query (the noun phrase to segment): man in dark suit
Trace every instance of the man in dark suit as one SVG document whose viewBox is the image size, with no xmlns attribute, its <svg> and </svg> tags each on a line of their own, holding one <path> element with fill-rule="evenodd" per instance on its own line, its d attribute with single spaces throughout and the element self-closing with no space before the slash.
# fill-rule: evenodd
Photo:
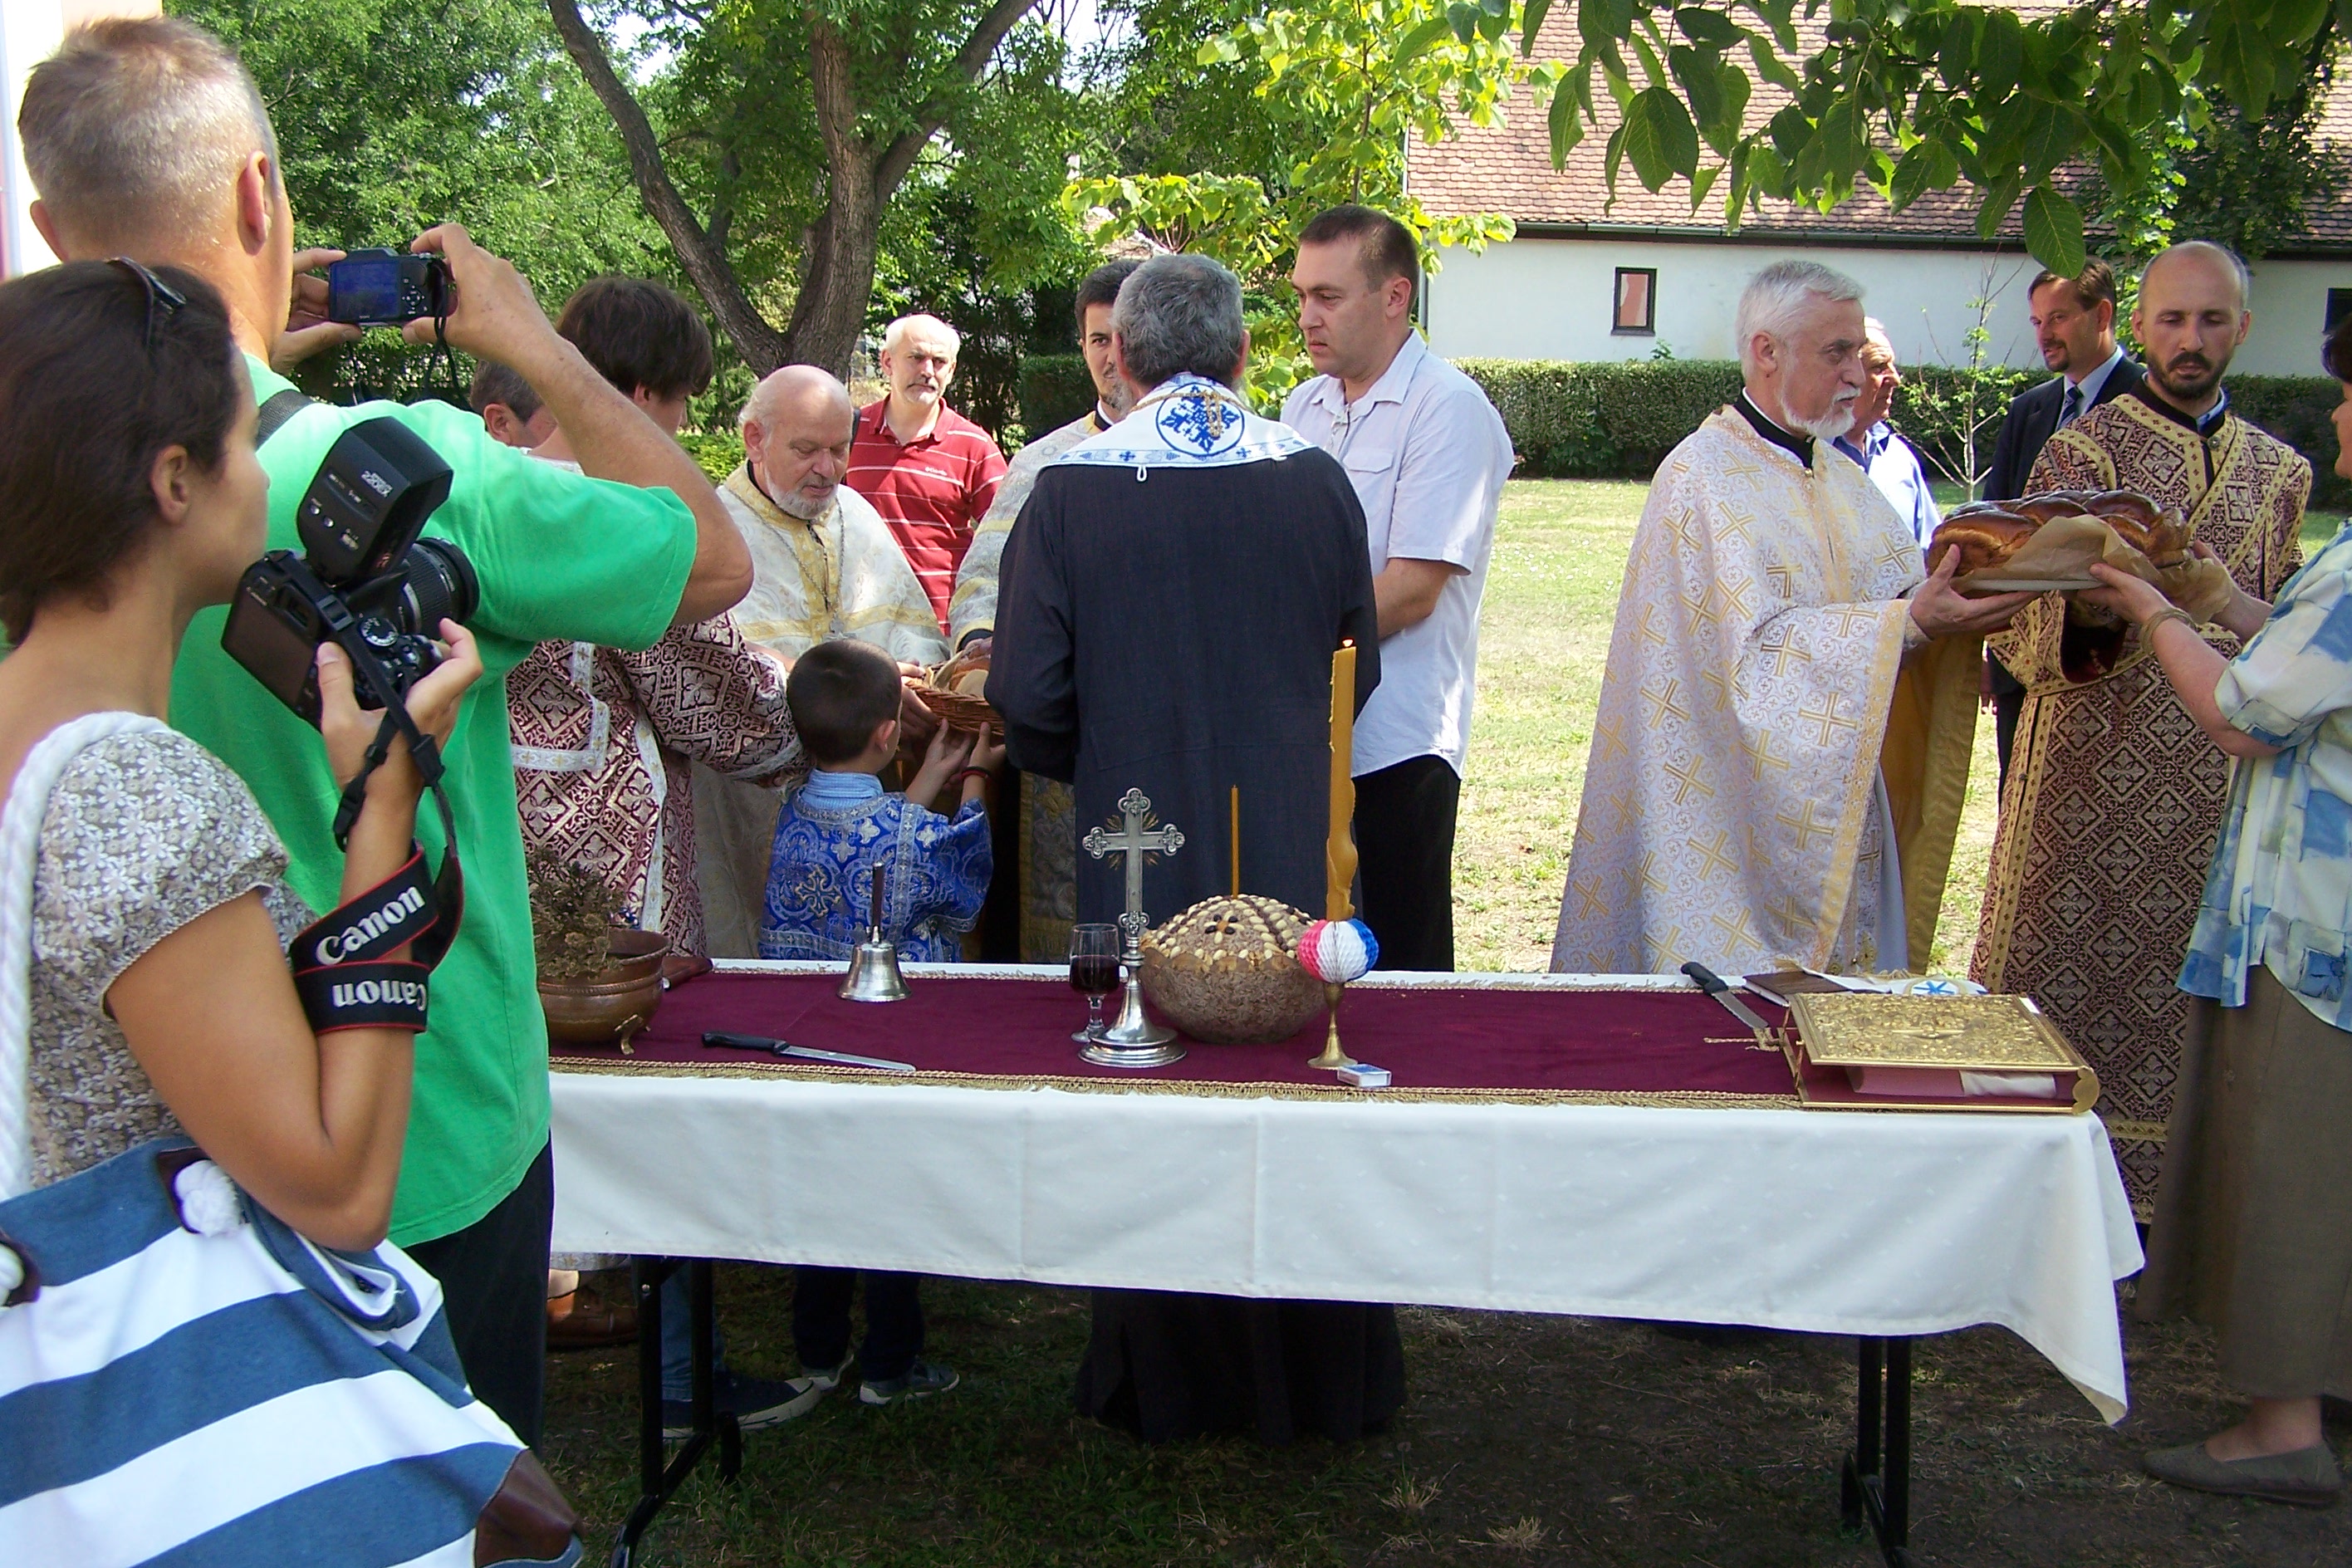
<svg viewBox="0 0 2352 1568">
<path fill-rule="evenodd" d="M 2118 347 L 2115 333 L 2116 291 L 2114 272 L 2106 263 L 2095 258 L 2072 279 L 2044 269 L 2029 289 L 2030 318 L 2048 369 L 2059 374 L 2012 399 L 1980 490 L 1983 500 L 2009 500 L 2023 495 L 2042 448 L 2058 428 L 2137 385 L 2142 369 Z M 2004 784 L 2025 689 L 1988 655 L 1989 682 L 1996 711 L 1996 739 Z"/>
</svg>

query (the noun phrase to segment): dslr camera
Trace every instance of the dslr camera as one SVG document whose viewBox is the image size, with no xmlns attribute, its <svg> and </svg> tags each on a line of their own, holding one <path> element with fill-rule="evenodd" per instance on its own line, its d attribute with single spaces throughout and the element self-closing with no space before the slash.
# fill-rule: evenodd
<svg viewBox="0 0 2352 1568">
<path fill-rule="evenodd" d="M 445 541 L 421 537 L 422 526 L 450 492 L 452 471 L 446 461 L 406 426 L 386 416 L 354 425 L 339 436 L 301 499 L 295 520 L 302 551 L 273 551 L 247 570 L 238 584 L 223 636 L 223 648 L 303 719 L 316 726 L 321 717 L 315 650 L 331 640 L 352 657 L 357 701 L 362 709 L 383 710 L 441 662 L 433 639 L 443 618 L 467 621 L 478 605 L 478 581 L 463 552 Z"/>
<path fill-rule="evenodd" d="M 451 275 L 446 261 L 440 256 L 410 254 L 382 247 L 368 247 L 349 251 L 343 260 L 331 264 L 326 271 L 329 289 L 328 320 L 362 327 L 399 326 L 412 320 L 447 316 L 454 295 Z"/>
</svg>

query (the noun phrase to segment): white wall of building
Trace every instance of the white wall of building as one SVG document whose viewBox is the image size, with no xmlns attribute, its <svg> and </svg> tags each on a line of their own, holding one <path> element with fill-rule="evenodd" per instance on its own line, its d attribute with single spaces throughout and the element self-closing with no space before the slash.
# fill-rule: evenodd
<svg viewBox="0 0 2352 1568">
<path fill-rule="evenodd" d="M 2017 253 L 1587 239 L 1523 238 L 1489 247 L 1482 255 L 1444 251 L 1442 270 L 1429 279 L 1426 325 L 1433 348 L 1446 357 L 1605 361 L 1648 359 L 1661 342 L 1683 359 L 1735 359 L 1734 320 L 1739 292 L 1756 270 L 1784 255 L 1801 254 L 1847 273 L 1865 286 L 1865 310 L 1886 323 L 1901 363 L 1966 363 L 1976 299 L 1988 297 L 1986 360 L 2031 368 L 2042 363 L 2027 319 L 2026 291 L 2039 267 Z M 2252 328 L 2232 367 L 2248 374 L 2315 375 L 2328 288 L 2352 289 L 2352 262 L 2273 260 L 2255 268 Z M 1612 332 L 1616 268 L 1656 268 L 1655 333 L 1644 336 Z"/>
<path fill-rule="evenodd" d="M 2232 361 L 2232 371 L 2246 374 L 2315 376 L 2326 374 L 2318 361 L 2326 323 L 2326 303 L 2328 289 L 2352 289 L 2352 258 L 2343 261 L 2270 259 L 2253 265 L 2252 319 L 2247 340 Z"/>
</svg>

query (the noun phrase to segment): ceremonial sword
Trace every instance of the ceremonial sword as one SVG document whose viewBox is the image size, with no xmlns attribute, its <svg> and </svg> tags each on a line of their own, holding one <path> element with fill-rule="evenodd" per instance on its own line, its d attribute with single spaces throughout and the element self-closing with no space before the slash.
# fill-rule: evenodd
<svg viewBox="0 0 2352 1568">
<path fill-rule="evenodd" d="M 1728 984 L 1705 966 L 1695 961 L 1681 965 L 1681 972 L 1762 1039 L 1769 1038 L 1770 1027 L 1758 1015 L 1734 995 Z"/>
<path fill-rule="evenodd" d="M 704 1047 L 767 1052 L 781 1057 L 821 1062 L 833 1065 L 859 1067 L 891 1072 L 912 1073 L 918 1070 L 914 1064 L 793 1045 L 775 1038 L 713 1031 L 704 1033 L 701 1037 Z"/>
</svg>

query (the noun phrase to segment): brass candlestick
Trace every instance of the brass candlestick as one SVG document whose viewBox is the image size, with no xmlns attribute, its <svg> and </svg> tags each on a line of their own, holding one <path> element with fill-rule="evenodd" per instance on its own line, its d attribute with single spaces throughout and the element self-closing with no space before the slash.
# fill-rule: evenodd
<svg viewBox="0 0 2352 1568">
<path fill-rule="evenodd" d="M 1324 987 L 1328 1012 L 1328 1026 L 1326 1041 L 1321 1054 L 1308 1062 L 1309 1068 L 1328 1070 L 1359 1065 L 1341 1047 L 1338 1026 L 1338 1017 L 1345 987 L 1339 984 L 1327 983 Z"/>
</svg>

